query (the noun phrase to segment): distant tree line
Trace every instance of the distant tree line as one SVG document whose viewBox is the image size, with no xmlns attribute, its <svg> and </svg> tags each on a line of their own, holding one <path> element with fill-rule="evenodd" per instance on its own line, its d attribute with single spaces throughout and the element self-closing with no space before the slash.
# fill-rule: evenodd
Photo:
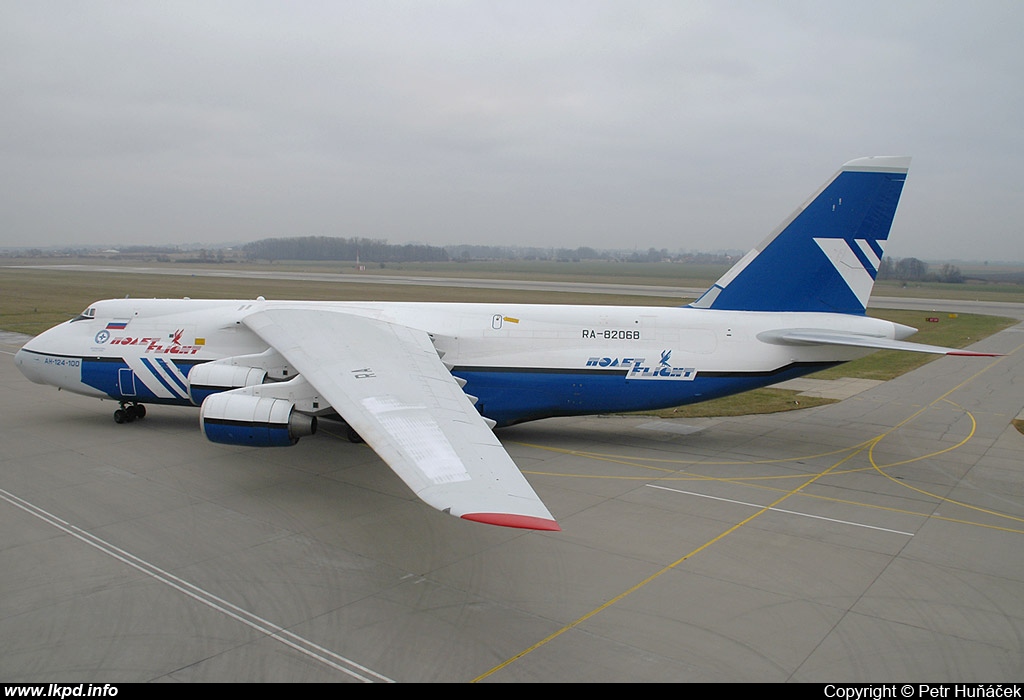
<svg viewBox="0 0 1024 700">
<path fill-rule="evenodd" d="M 613 259 L 614 255 L 606 251 L 598 251 L 592 248 L 583 246 L 574 249 L 566 248 L 511 246 L 470 245 L 463 244 L 446 247 L 452 260 L 460 261 L 487 260 L 560 260 L 564 261 L 605 260 Z"/>
<path fill-rule="evenodd" d="M 600 250 L 585 246 L 574 248 L 552 248 L 505 246 L 464 245 L 446 247 L 453 261 L 491 260 L 552 260 L 566 262 L 596 261 L 637 262 L 664 262 L 714 264 L 732 264 L 738 255 L 737 251 L 723 252 L 672 252 L 664 248 L 658 249 L 651 247 L 646 250 Z"/>
<path fill-rule="evenodd" d="M 935 281 L 949 283 L 964 283 L 964 277 L 958 266 L 950 264 L 944 264 L 935 272 L 931 272 L 927 263 L 916 258 L 883 258 L 879 268 L 877 278 L 884 280 L 897 280 L 905 282 Z"/>
<path fill-rule="evenodd" d="M 384 240 L 360 238 L 312 237 L 295 237 L 291 238 L 269 238 L 245 244 L 240 249 L 243 256 L 253 260 L 332 260 L 374 263 L 430 262 L 498 260 L 553 260 L 565 262 L 594 261 L 651 262 L 674 262 L 714 264 L 728 264 L 735 260 L 735 252 L 707 253 L 678 252 L 670 253 L 666 248 L 628 251 L 618 250 L 599 250 L 585 246 L 574 248 L 461 245 L 442 247 L 415 244 L 393 245 Z"/>
<path fill-rule="evenodd" d="M 447 262 L 450 258 L 445 248 L 417 244 L 391 245 L 386 241 L 363 238 L 317 237 L 271 238 L 245 244 L 242 249 L 247 258 L 272 261 L 285 260 L 352 261 L 356 260 L 383 263 L 416 262 Z"/>
</svg>

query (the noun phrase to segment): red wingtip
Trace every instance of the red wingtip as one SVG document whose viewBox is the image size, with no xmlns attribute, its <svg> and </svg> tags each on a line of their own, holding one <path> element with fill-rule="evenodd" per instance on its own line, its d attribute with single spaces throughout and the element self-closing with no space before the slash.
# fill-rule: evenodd
<svg viewBox="0 0 1024 700">
<path fill-rule="evenodd" d="M 560 527 L 556 521 L 539 517 L 504 513 L 469 513 L 461 515 L 462 519 L 505 527 L 549 531 L 561 531 Z"/>
<path fill-rule="evenodd" d="M 1005 355 L 1001 353 L 990 353 L 966 351 L 951 351 L 946 354 L 952 356 L 988 357 L 1000 357 Z"/>
</svg>

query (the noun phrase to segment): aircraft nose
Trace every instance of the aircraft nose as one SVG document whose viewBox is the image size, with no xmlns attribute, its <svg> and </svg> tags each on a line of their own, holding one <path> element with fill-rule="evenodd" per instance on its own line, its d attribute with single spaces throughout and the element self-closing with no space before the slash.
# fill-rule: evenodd
<svg viewBox="0 0 1024 700">
<path fill-rule="evenodd" d="M 16 351 L 14 357 L 16 367 L 29 379 L 35 381 L 29 372 L 25 371 L 31 366 L 30 357 L 30 353 L 26 350 L 27 344 Z"/>
<path fill-rule="evenodd" d="M 43 384 L 47 383 L 43 370 L 43 364 L 44 360 L 43 356 L 32 350 L 33 340 L 32 339 L 15 352 L 14 359 L 16 366 L 26 378 L 35 383 Z"/>
</svg>

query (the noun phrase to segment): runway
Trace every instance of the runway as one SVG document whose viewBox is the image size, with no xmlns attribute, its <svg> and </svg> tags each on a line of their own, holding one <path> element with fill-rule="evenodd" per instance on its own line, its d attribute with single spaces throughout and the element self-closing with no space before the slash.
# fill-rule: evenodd
<svg viewBox="0 0 1024 700">
<path fill-rule="evenodd" d="M 454 287 L 522 291 L 565 292 L 658 297 L 665 298 L 695 299 L 705 292 L 707 287 L 682 287 L 592 282 L 565 282 L 546 280 L 512 280 L 488 278 L 467 278 L 414 275 L 389 275 L 361 273 L 257 270 L 241 270 L 224 267 L 215 269 L 168 266 L 155 267 L 87 264 L 42 264 L 38 265 L 8 265 L 4 267 L 104 274 L 128 274 L 223 278 L 228 279 L 258 279 L 377 285 L 400 285 Z M 876 308 L 933 310 L 940 309 L 946 312 L 973 313 L 1013 317 L 1024 320 L 1024 304 L 970 300 L 939 300 L 902 297 L 872 296 L 869 305 Z"/>
<path fill-rule="evenodd" d="M 4 426 L 0 474 L 0 677 L 9 682 L 1019 682 L 1024 673 L 1024 437 L 1010 423 L 1024 408 L 1024 323 L 974 347 L 1006 354 L 996 358 L 944 358 L 836 404 L 771 416 L 677 420 L 625 416 L 554 419 L 501 430 L 499 437 L 564 528 L 560 533 L 523 532 L 458 521 L 421 504 L 366 446 L 353 444 L 330 426 L 294 447 L 262 450 L 216 445 L 202 439 L 195 411 L 153 406 L 145 420 L 118 426 L 110 417 L 115 406 L 28 383 L 12 365 L 17 338 L 0 336 L 0 417 Z"/>
</svg>

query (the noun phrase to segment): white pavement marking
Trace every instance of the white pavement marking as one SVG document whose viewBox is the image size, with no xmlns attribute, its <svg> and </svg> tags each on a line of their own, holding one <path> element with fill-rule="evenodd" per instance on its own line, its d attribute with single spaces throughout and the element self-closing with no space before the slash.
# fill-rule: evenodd
<svg viewBox="0 0 1024 700">
<path fill-rule="evenodd" d="M 803 517 L 828 521 L 834 523 L 898 534 L 909 537 L 914 537 L 913 533 L 905 532 L 851 521 L 847 521 L 777 508 L 767 508 L 771 511 Z M 646 484 L 650 487 L 675 493 L 731 503 L 760 509 L 766 507 L 760 504 L 746 502 L 676 489 L 653 484 Z"/>
<path fill-rule="evenodd" d="M 77 527 L 5 490 L 0 489 L 0 498 L 92 547 L 165 584 L 198 602 L 274 639 L 308 657 L 324 664 L 362 682 L 395 682 L 390 679 L 338 654 L 290 632 L 260 617 L 216 596 Z"/>
</svg>

